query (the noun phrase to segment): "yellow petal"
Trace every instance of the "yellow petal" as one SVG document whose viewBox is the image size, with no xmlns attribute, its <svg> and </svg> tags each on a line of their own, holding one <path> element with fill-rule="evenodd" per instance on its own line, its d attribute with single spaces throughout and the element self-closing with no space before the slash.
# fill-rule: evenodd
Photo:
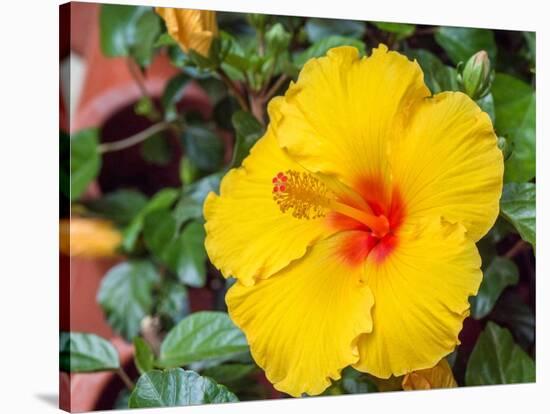
<svg viewBox="0 0 550 414">
<path fill-rule="evenodd" d="M 365 266 L 365 278 L 374 295 L 375 301 L 373 312 L 373 332 L 359 339 L 360 360 L 355 367 L 360 370 L 381 378 L 401 375 L 433 366 L 446 355 L 452 352 L 459 342 L 458 337 L 464 319 L 469 313 L 468 297 L 477 293 L 482 276 L 480 269 L 480 259 L 476 246 L 465 234 L 465 230 L 460 224 L 452 224 L 436 219 L 419 224 L 416 229 L 399 234 L 398 242 L 391 254 L 382 261 L 376 260 L 376 254 L 370 254 Z"/>
<path fill-rule="evenodd" d="M 155 10 L 164 20 L 169 34 L 180 46 L 185 53 L 190 50 L 194 50 L 198 53 L 206 57 L 208 54 L 212 40 L 218 35 L 218 29 L 216 19 L 216 14 L 214 11 L 157 7 Z"/>
<path fill-rule="evenodd" d="M 476 242 L 489 230 L 496 220 L 499 210 L 499 200 L 502 189 L 503 159 L 490 119 L 470 98 L 461 93 L 446 92 L 425 100 L 416 109 L 407 128 L 392 141 L 390 150 L 393 177 L 401 192 L 406 208 L 406 221 L 412 222 L 427 216 L 442 216 L 450 222 L 459 222 L 467 228 L 469 237 Z"/>
<path fill-rule="evenodd" d="M 388 52 L 386 46 L 381 45 L 367 58 L 359 58 L 357 48 L 345 46 L 329 50 L 326 57 L 309 60 L 304 66 L 296 83 L 290 86 L 285 96 L 277 99 L 268 107 L 276 135 L 281 146 L 287 148 L 291 157 L 310 171 L 333 175 L 354 188 L 358 181 L 381 181 L 385 190 L 390 190 L 387 158 L 388 140 L 401 129 L 399 123 L 406 118 L 411 105 L 431 93 L 424 84 L 422 72 L 418 64 L 395 52 Z"/>
<path fill-rule="evenodd" d="M 66 255 L 93 258 L 102 257 L 113 257 L 117 255 L 117 249 L 120 245 L 122 238 L 121 234 L 110 221 L 101 219 L 78 218 L 64 219 L 60 221 L 60 251 Z"/>
<path fill-rule="evenodd" d="M 265 370 L 267 378 L 274 384 L 275 388 L 294 396 L 300 396 L 303 392 L 312 395 L 319 394 L 330 385 L 330 378 L 339 380 L 341 369 L 358 360 L 356 341 L 358 335 L 372 330 L 370 312 L 373 302 L 371 291 L 361 280 L 362 266 L 351 266 L 340 254 L 340 248 L 346 233 L 340 233 L 313 246 L 310 252 L 300 260 L 268 279 L 260 281 L 252 287 L 246 287 L 239 283 L 230 288 L 226 297 L 229 313 L 232 319 L 246 334 L 254 360 Z"/>
<path fill-rule="evenodd" d="M 332 232 L 325 219 L 298 219 L 288 213 L 282 213 L 272 195 L 272 179 L 278 172 L 287 170 L 304 171 L 301 167 L 291 160 L 278 146 L 270 128 L 266 134 L 257 142 L 240 168 L 231 170 L 222 180 L 219 196 L 213 193 L 209 194 L 204 205 L 204 211 L 206 235 L 205 246 L 210 259 L 226 278 L 232 276 L 247 285 L 253 284 L 255 279 L 268 277 L 288 265 L 291 261 L 304 255 L 308 246 Z"/>
<path fill-rule="evenodd" d="M 457 386 L 453 373 L 446 359 L 444 358 L 434 367 L 409 373 L 403 379 L 402 386 L 404 390 L 424 390 L 440 388 L 453 388 Z"/>
</svg>

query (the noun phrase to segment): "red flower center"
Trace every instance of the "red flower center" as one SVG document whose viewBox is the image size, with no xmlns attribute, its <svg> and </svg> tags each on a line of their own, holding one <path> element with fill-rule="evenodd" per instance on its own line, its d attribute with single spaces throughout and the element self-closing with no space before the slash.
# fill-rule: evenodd
<svg viewBox="0 0 550 414">
<path fill-rule="evenodd" d="M 336 212 L 329 213 L 330 224 L 340 230 L 354 230 L 345 240 L 340 251 L 345 260 L 354 265 L 361 265 L 370 254 L 378 262 L 383 261 L 395 248 L 399 241 L 397 232 L 403 221 L 405 213 L 405 207 L 399 190 L 395 186 L 391 191 L 387 191 L 381 180 L 361 180 L 354 187 L 362 200 L 376 216 L 386 218 L 389 225 L 387 233 L 381 236 L 366 225 L 354 219 Z M 356 201 L 347 199 L 346 202 L 357 208 L 362 208 Z"/>
</svg>

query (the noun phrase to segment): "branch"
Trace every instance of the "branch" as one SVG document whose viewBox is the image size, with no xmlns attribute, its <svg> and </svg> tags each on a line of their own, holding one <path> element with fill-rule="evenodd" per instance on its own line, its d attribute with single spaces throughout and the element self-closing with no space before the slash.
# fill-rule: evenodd
<svg viewBox="0 0 550 414">
<path fill-rule="evenodd" d="M 154 100 L 146 88 L 144 76 L 140 68 L 134 59 L 129 56 L 126 61 L 130 73 L 135 82 L 140 90 L 142 96 L 146 98 L 151 102 L 152 106 L 152 110 L 149 118 L 153 121 L 158 121 L 161 117 L 157 107 Z"/>
<path fill-rule="evenodd" d="M 149 138 L 162 131 L 168 129 L 172 124 L 168 122 L 159 122 L 140 132 L 127 138 L 113 142 L 103 143 L 98 146 L 98 150 L 100 153 L 104 153 L 117 151 L 125 149 L 144 141 Z"/>
<path fill-rule="evenodd" d="M 503 256 L 509 259 L 510 259 L 514 257 L 520 253 L 528 248 L 529 248 L 529 244 L 521 239 L 519 239 Z"/>
<path fill-rule="evenodd" d="M 129 56 L 126 60 L 129 71 L 132 77 L 139 88 L 142 95 L 150 98 L 150 96 L 145 85 L 142 72 L 134 60 Z"/>
<path fill-rule="evenodd" d="M 222 80 L 231 91 L 237 100 L 242 109 L 248 112 L 249 110 L 248 104 L 246 100 L 241 93 L 235 84 L 220 67 L 216 72 Z"/>
<path fill-rule="evenodd" d="M 133 382 L 122 368 L 118 368 L 118 370 L 116 371 L 119 376 L 124 383 L 127 388 L 131 391 L 133 390 L 135 386 L 134 382 Z"/>
<path fill-rule="evenodd" d="M 282 74 L 273 85 L 265 94 L 264 99 L 266 102 L 270 100 L 277 92 L 280 88 L 288 79 L 288 75 L 284 74 Z"/>
</svg>

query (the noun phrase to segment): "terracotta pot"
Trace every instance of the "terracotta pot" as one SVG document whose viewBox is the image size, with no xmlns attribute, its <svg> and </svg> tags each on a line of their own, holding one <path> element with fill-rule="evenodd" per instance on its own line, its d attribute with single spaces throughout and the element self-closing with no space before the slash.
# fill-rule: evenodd
<svg viewBox="0 0 550 414">
<path fill-rule="evenodd" d="M 84 55 L 87 66 L 84 84 L 71 131 L 76 131 L 83 128 L 101 126 L 114 114 L 141 98 L 141 92 L 130 72 L 126 58 L 109 58 L 102 55 L 99 40 L 99 4 L 81 4 L 77 3 L 73 9 L 82 21 L 73 31 L 71 39 Z M 159 97 L 163 92 L 166 82 L 177 73 L 178 69 L 172 66 L 166 54 L 159 54 L 155 58 L 145 74 L 145 85 L 149 94 L 154 97 Z M 200 110 L 203 115 L 210 116 L 211 110 L 207 96 L 204 91 L 195 85 L 191 85 L 186 92 L 184 100 L 189 105 Z M 81 32 L 78 27 L 90 27 L 86 34 L 89 40 L 87 45 L 82 45 Z M 94 24 L 86 24 L 77 6 L 86 7 L 86 15 Z"/>
</svg>

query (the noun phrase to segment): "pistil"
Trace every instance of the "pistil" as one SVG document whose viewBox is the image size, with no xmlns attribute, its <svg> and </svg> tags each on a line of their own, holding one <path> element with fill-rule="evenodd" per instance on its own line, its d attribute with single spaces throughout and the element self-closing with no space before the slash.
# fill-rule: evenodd
<svg viewBox="0 0 550 414">
<path fill-rule="evenodd" d="M 336 212 L 351 218 L 367 226 L 377 237 L 382 238 L 389 232 L 389 222 L 384 215 L 375 216 L 370 208 L 362 210 L 340 202 L 336 198 L 324 183 L 312 174 L 289 170 L 285 173 L 279 172 L 272 180 L 273 188 L 272 192 L 273 198 L 283 213 L 291 212 L 293 216 L 299 219 L 313 219 L 323 217 L 330 211 Z"/>
</svg>

